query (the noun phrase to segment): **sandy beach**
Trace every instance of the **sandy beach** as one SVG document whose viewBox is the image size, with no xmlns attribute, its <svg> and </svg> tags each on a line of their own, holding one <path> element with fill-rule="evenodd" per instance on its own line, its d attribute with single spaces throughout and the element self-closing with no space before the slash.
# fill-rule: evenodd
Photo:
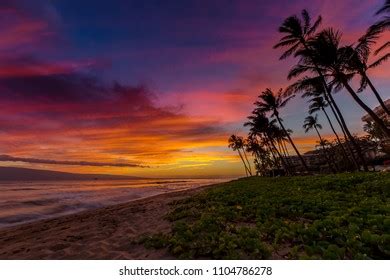
<svg viewBox="0 0 390 280">
<path fill-rule="evenodd" d="M 29 223 L 0 230 L 0 259 L 169 259 L 174 258 L 164 250 L 146 250 L 143 245 L 134 244 L 132 241 L 145 234 L 161 232 L 169 232 L 171 223 L 163 218 L 169 210 L 169 203 L 175 200 L 186 198 L 212 186 L 209 185 L 187 190 L 171 192 L 129 202 L 52 219 Z"/>
</svg>

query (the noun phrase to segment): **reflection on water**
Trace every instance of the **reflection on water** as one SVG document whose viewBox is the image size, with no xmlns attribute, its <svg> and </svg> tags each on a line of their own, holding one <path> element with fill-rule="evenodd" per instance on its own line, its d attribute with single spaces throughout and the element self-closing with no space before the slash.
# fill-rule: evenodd
<svg viewBox="0 0 390 280">
<path fill-rule="evenodd" d="M 90 181 L 30 182 L 0 182 L 0 228 L 28 222 L 40 219 L 49 218 L 81 211 L 124 202 L 167 192 L 227 181 L 227 179 L 171 179 L 167 180 L 155 179 L 135 180 Z"/>
</svg>

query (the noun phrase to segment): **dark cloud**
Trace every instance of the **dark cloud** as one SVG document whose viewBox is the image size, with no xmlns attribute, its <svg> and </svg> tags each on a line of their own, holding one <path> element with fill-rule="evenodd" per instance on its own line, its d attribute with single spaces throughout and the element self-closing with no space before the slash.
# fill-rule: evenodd
<svg viewBox="0 0 390 280">
<path fill-rule="evenodd" d="M 24 77 L 6 78 L 0 80 L 0 86 L 3 90 L 1 94 L 4 97 L 9 97 L 12 93 L 12 99 L 19 98 L 19 99 L 50 102 L 58 102 L 81 101 L 99 97 L 99 95 L 105 94 L 105 89 L 97 84 L 96 79 L 75 74 L 54 74 L 56 75 L 40 76 L 32 76 Z"/>
<path fill-rule="evenodd" d="M 111 167 L 143 167 L 141 168 L 149 167 L 140 164 L 132 163 L 116 163 L 100 162 L 78 161 L 71 161 L 49 160 L 45 159 L 31 158 L 15 157 L 7 155 L 0 155 L 0 161 L 15 162 L 33 163 L 38 164 L 62 165 L 66 165 L 89 166 L 95 166 L 102 167 L 100 166 Z"/>
</svg>

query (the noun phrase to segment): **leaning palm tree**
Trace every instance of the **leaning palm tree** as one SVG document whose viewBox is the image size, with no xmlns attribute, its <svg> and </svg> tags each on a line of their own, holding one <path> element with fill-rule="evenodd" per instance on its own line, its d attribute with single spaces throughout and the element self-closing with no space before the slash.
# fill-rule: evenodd
<svg viewBox="0 0 390 280">
<path fill-rule="evenodd" d="M 318 123 L 318 115 L 315 115 L 314 117 L 311 115 L 309 115 L 309 116 L 305 118 L 303 128 L 305 129 L 305 133 L 306 133 L 313 129 L 315 130 L 319 138 L 319 141 L 322 148 L 324 152 L 324 155 L 327 160 L 330 167 L 334 172 L 336 168 L 337 172 L 338 170 L 338 168 L 333 162 L 335 169 L 333 167 L 330 158 L 328 157 L 326 147 L 325 149 L 323 138 L 322 139 L 320 132 L 319 134 L 319 129 L 322 129 L 322 125 Z"/>
<path fill-rule="evenodd" d="M 287 49 L 280 58 L 283 59 L 291 55 L 298 56 L 307 60 L 311 60 L 311 64 L 324 88 L 324 99 L 328 102 L 336 120 L 352 145 L 353 145 L 357 153 L 363 164 L 364 169 L 368 172 L 368 168 L 365 162 L 360 147 L 351 133 L 339 108 L 332 95 L 331 89 L 328 85 L 325 77 L 322 72 L 322 70 L 316 63 L 313 58 L 313 53 L 310 48 L 309 43 L 315 35 L 317 29 L 321 23 L 321 16 L 318 17 L 314 24 L 311 24 L 311 20 L 307 10 L 302 10 L 302 19 L 295 15 L 288 17 L 279 28 L 279 32 L 286 35 L 274 46 L 274 48 L 287 47 Z M 298 67 L 299 71 L 295 71 L 295 76 L 297 76 L 303 72 L 304 68 Z M 289 78 L 292 77 L 290 72 Z"/>
<path fill-rule="evenodd" d="M 378 58 L 376 58 L 374 62 L 368 63 L 368 61 L 372 51 L 372 47 L 376 42 L 379 37 L 380 32 L 376 32 L 370 28 L 358 41 L 357 45 L 355 47 L 351 46 L 345 48 L 346 55 L 347 57 L 346 62 L 346 66 L 349 71 L 354 71 L 361 76 L 359 92 L 363 91 L 366 87 L 368 85 L 372 92 L 373 92 L 384 112 L 390 116 L 390 111 L 385 104 L 381 96 L 371 80 L 368 75 L 367 70 L 377 67 L 390 58 L 390 53 L 385 54 Z"/>
<path fill-rule="evenodd" d="M 228 140 L 228 147 L 232 149 L 233 151 L 237 151 L 243 163 L 245 170 L 246 176 L 250 175 L 250 176 L 252 175 L 246 163 L 242 154 L 242 153 L 244 146 L 244 142 L 243 138 L 234 134 L 230 136 Z"/>
<path fill-rule="evenodd" d="M 310 100 L 309 110 L 309 114 L 312 114 L 318 111 L 322 111 L 326 118 L 328 122 L 330 127 L 336 138 L 338 145 L 341 149 L 343 156 L 346 161 L 350 161 L 347 159 L 349 158 L 345 149 L 344 148 L 343 144 L 340 139 L 337 133 L 327 112 L 325 108 L 329 105 L 327 103 L 322 96 L 316 96 Z M 350 150 L 351 157 L 353 162 L 357 168 L 358 170 L 359 168 L 358 164 L 357 162 L 353 153 L 354 152 Z M 348 144 L 346 148 L 349 148 Z"/>
<path fill-rule="evenodd" d="M 270 154 L 265 148 L 262 144 L 257 138 L 257 135 L 251 133 L 250 132 L 246 141 L 247 142 L 246 149 L 249 152 L 253 155 L 255 159 L 254 160 L 256 170 L 256 174 L 264 175 L 266 174 L 271 161 L 270 158 Z"/>
<path fill-rule="evenodd" d="M 357 104 L 367 112 L 370 116 L 381 128 L 390 139 L 390 130 L 379 116 L 374 113 L 359 97 L 350 84 L 350 81 L 353 77 L 355 73 L 349 71 L 347 66 L 351 53 L 349 47 L 340 47 L 341 34 L 337 31 L 331 28 L 324 30 L 317 35 L 315 39 L 311 40 L 309 53 L 310 51 L 312 59 L 307 59 L 302 56 L 300 63 L 295 69 L 301 68 L 301 73 L 308 71 L 312 71 L 316 67 L 320 67 L 324 76 L 331 79 L 330 84 L 338 90 L 345 88 Z"/>
<path fill-rule="evenodd" d="M 272 156 L 274 164 L 273 163 L 274 167 L 280 167 L 280 163 L 287 173 L 291 173 L 290 168 L 286 160 L 282 155 L 282 153 L 278 148 L 275 142 L 275 132 L 280 128 L 276 127 L 275 120 L 270 121 L 265 115 L 266 114 L 254 110 L 248 118 L 250 120 L 243 125 L 250 128 L 250 134 L 260 138 L 262 142 Z"/>
<path fill-rule="evenodd" d="M 319 132 L 319 129 L 322 129 L 322 125 L 319 123 L 318 122 L 318 117 L 317 113 L 314 117 L 311 115 L 310 115 L 305 118 L 303 128 L 305 129 L 305 133 L 306 133 L 313 129 L 315 130 L 318 136 L 320 141 L 322 141 L 323 140 Z"/>
<path fill-rule="evenodd" d="M 309 172 L 309 169 L 305 161 L 302 156 L 299 152 L 293 141 L 283 124 L 279 114 L 279 110 L 284 107 L 293 96 L 286 98 L 283 97 L 283 91 L 284 90 L 280 89 L 277 94 L 274 94 L 271 89 L 268 88 L 258 96 L 259 100 L 255 102 L 256 107 L 255 112 L 263 114 L 270 113 L 271 117 L 275 117 L 288 139 L 300 160 L 305 170 Z"/>
</svg>

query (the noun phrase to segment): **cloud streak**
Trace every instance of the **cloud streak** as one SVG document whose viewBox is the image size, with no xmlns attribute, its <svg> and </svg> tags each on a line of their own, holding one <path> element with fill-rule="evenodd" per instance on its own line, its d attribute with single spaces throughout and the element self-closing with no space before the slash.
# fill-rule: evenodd
<svg viewBox="0 0 390 280">
<path fill-rule="evenodd" d="M 83 166 L 104 167 L 102 166 L 109 167 L 128 167 L 132 168 L 136 167 L 141 168 L 149 168 L 149 166 L 133 163 L 116 163 L 100 162 L 78 161 L 69 161 L 63 160 L 65 161 L 33 158 L 15 157 L 8 155 L 0 155 L 0 161 L 7 162 L 20 162 L 38 164 L 62 165 L 70 165 Z"/>
</svg>

